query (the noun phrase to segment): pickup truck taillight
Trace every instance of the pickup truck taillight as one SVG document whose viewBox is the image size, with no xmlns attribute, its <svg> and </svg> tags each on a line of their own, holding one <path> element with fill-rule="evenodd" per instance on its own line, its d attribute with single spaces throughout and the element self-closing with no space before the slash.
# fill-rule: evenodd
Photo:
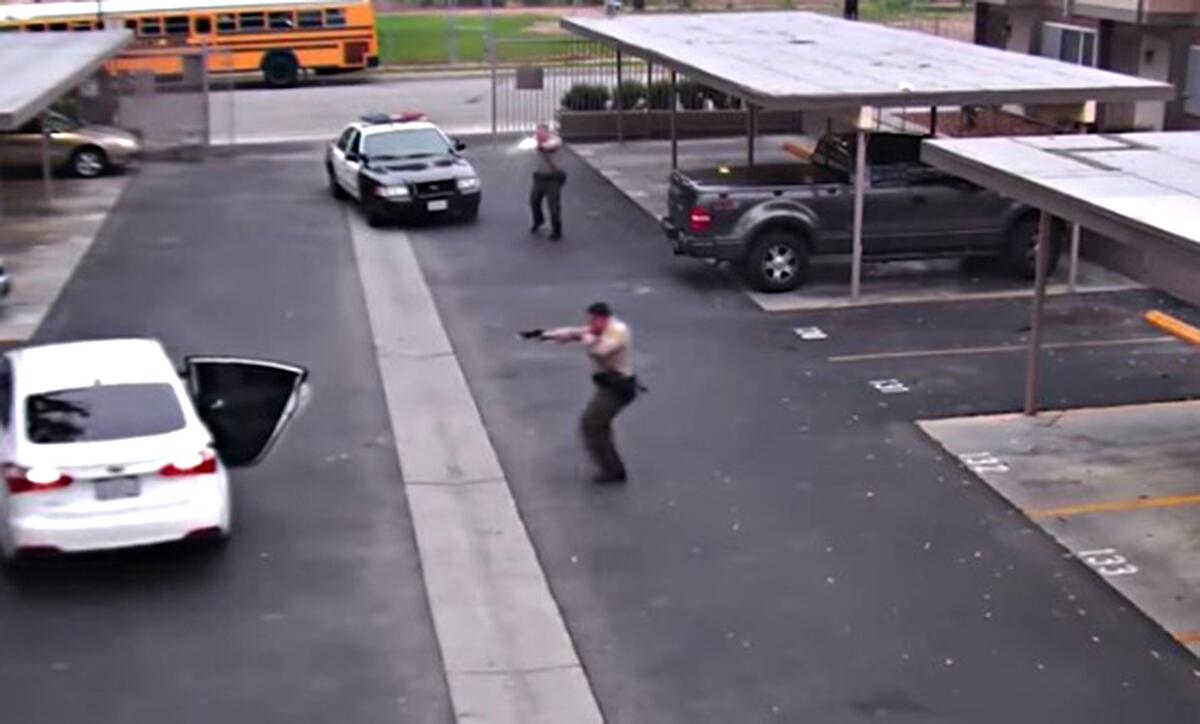
<svg viewBox="0 0 1200 724">
<path fill-rule="evenodd" d="M 711 231 L 712 227 L 712 215 L 710 211 L 702 207 L 694 207 L 689 210 L 688 219 L 688 227 L 690 231 L 697 233 L 705 233 Z"/>
</svg>

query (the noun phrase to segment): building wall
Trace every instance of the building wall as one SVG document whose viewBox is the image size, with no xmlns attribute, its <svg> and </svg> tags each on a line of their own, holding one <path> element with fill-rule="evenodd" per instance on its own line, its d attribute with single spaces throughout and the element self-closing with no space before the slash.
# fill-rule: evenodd
<svg viewBox="0 0 1200 724">
<path fill-rule="evenodd" d="M 1002 4 L 979 0 L 977 8 L 986 5 L 987 10 L 976 26 L 976 42 L 1023 53 L 1040 54 L 1044 23 L 1048 21 L 1098 30 L 1097 64 L 1109 70 L 1174 83 L 1180 94 L 1176 101 L 1169 103 L 1108 104 L 1100 113 L 1101 128 L 1114 131 L 1200 128 L 1200 116 L 1189 115 L 1184 112 L 1183 94 L 1187 87 L 1188 48 L 1200 44 L 1200 0 L 1037 0 L 1016 4 L 1010 0 L 1001 0 Z M 1107 49 L 1102 46 L 1105 37 L 1110 39 Z M 1139 4 L 1143 22 L 1138 24 Z"/>
</svg>

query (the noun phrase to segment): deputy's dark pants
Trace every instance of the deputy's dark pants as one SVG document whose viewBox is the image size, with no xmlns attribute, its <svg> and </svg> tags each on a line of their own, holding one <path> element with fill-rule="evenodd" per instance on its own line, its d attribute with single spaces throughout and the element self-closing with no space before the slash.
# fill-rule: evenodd
<svg viewBox="0 0 1200 724">
<path fill-rule="evenodd" d="M 534 227 L 539 227 L 546 221 L 543 212 L 543 199 L 549 209 L 552 232 L 560 235 L 562 230 L 561 211 L 561 190 L 566 180 L 565 172 L 536 172 L 533 177 L 533 182 L 530 195 L 530 203 Z"/>
<path fill-rule="evenodd" d="M 624 464 L 615 446 L 612 423 L 619 413 L 636 398 L 636 383 L 630 377 L 628 390 L 615 388 L 597 383 L 592 397 L 581 418 L 581 430 L 586 450 L 603 475 L 609 477 L 625 478 L 626 472 Z"/>
</svg>

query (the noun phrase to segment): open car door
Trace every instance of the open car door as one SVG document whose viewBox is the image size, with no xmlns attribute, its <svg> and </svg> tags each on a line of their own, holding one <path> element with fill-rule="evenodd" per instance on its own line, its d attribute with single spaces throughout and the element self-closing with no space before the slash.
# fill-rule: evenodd
<svg viewBox="0 0 1200 724">
<path fill-rule="evenodd" d="M 219 457 L 227 467 L 250 466 L 260 461 L 282 433 L 300 406 L 307 371 L 301 367 L 261 360 L 226 357 L 190 357 L 185 359 L 185 373 L 190 393 L 201 418 L 213 436 Z"/>
</svg>

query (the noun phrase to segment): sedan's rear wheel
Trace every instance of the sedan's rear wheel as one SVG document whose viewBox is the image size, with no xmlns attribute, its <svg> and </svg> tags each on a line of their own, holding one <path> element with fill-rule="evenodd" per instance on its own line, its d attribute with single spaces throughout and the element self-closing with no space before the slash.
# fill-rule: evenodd
<svg viewBox="0 0 1200 724">
<path fill-rule="evenodd" d="M 72 155 L 70 163 L 72 172 L 77 176 L 83 178 L 93 178 L 103 175 L 109 168 L 107 156 L 103 150 L 94 146 L 88 146 L 77 149 Z"/>
<path fill-rule="evenodd" d="M 804 241 L 795 235 L 784 231 L 771 231 L 761 236 L 751 247 L 744 261 L 744 273 L 749 283 L 758 290 L 773 293 L 789 291 L 794 289 L 802 282 L 808 266 L 809 258 L 809 250 Z"/>
</svg>

